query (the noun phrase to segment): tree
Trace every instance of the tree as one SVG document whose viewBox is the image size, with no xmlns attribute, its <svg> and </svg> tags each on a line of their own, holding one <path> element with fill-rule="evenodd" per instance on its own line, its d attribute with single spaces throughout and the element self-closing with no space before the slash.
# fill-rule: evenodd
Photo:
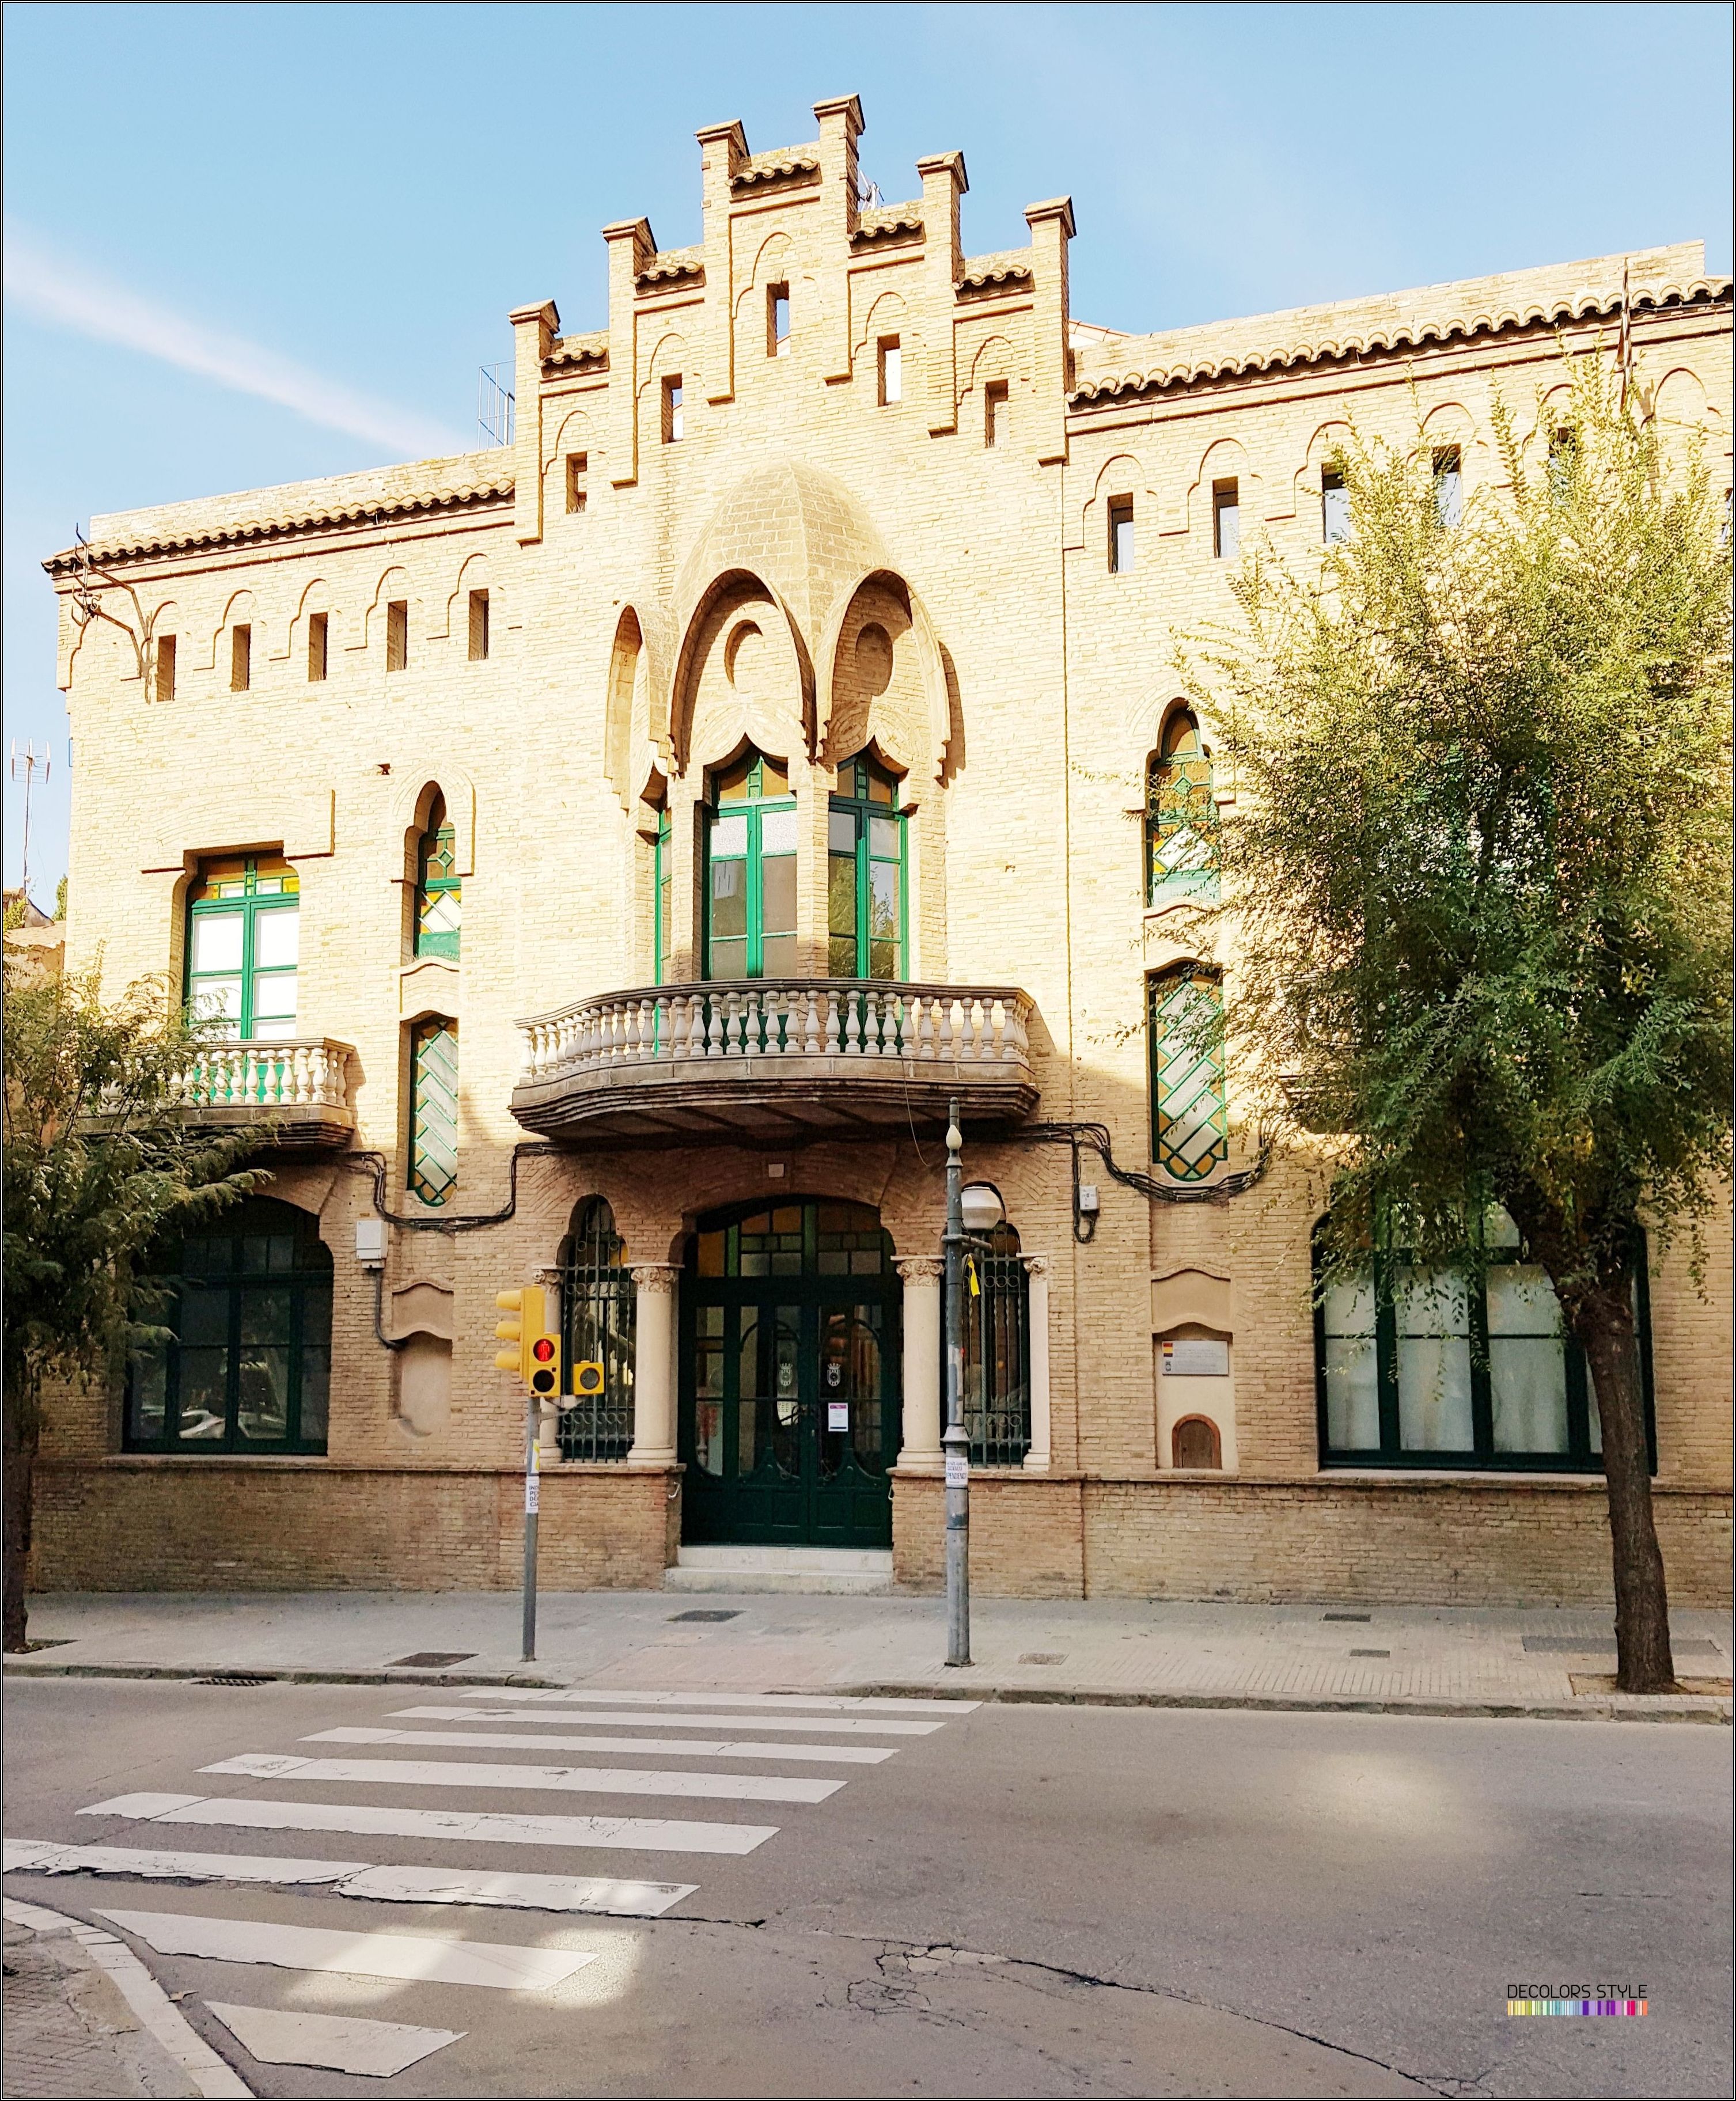
<svg viewBox="0 0 1736 2101">
<path fill-rule="evenodd" d="M 1353 436 L 1340 461 L 1349 492 L 1351 531 L 1309 575 L 1261 548 L 1234 581 L 1238 617 L 1190 645 L 1184 669 L 1238 770 L 1240 808 L 1218 841 L 1239 945 L 1223 1027 L 1263 1113 L 1326 1166 L 1331 1191 L 1321 1287 L 1365 1269 L 1377 1241 L 1428 1264 L 1474 1274 L 1487 1262 L 1481 1225 L 1491 1203 L 1504 1206 L 1552 1286 L 1590 1369 L 1600 1416 L 1612 1544 L 1620 1688 L 1663 1692 L 1674 1684 L 1663 1562 L 1654 1529 L 1632 1289 L 1641 1226 L 1703 1254 L 1700 1228 L 1730 1170 L 1730 558 L 1725 519 L 1699 461 L 1671 457 L 1596 354 L 1565 358 L 1566 391 L 1540 405 L 1530 440 L 1499 402 L 1491 419 L 1503 482 L 1452 514 L 1424 439 L 1401 449 Z"/>
<path fill-rule="evenodd" d="M 129 1342 L 152 1333 L 144 1317 L 160 1307 L 163 1290 L 139 1265 L 158 1233 L 236 1201 L 268 1176 L 237 1163 L 272 1133 L 257 1129 L 218 1137 L 191 1126 L 178 1102 L 179 1081 L 197 1036 L 159 982 L 140 981 L 114 1006 L 104 1006 L 99 975 L 32 977 L 8 952 L 5 962 L 4 1049 L 4 1648 L 26 1647 L 26 1582 L 32 1529 L 34 1466 L 47 1395 L 58 1380 L 113 1375 Z"/>
</svg>

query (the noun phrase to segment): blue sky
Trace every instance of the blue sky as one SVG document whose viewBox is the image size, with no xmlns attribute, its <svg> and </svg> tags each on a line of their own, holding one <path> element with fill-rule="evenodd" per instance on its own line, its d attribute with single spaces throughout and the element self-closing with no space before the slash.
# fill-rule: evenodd
<svg viewBox="0 0 1736 2101">
<path fill-rule="evenodd" d="M 644 213 L 666 247 L 699 237 L 698 126 L 739 116 L 755 151 L 812 137 L 814 100 L 855 91 L 865 104 L 864 168 L 889 201 L 914 193 L 916 157 L 959 147 L 967 154 L 966 246 L 974 253 L 1024 242 L 1023 206 L 1065 191 L 1075 200 L 1072 308 L 1078 317 L 1137 331 L 1703 237 L 1711 268 L 1730 267 L 1730 12 L 1724 6 L 836 7 L 8 6 L 6 9 L 5 690 L 7 736 L 51 742 L 55 772 L 35 803 L 31 888 L 46 902 L 65 864 L 65 717 L 55 688 L 52 596 L 38 564 L 95 512 L 330 474 L 474 442 L 476 367 L 509 356 L 508 308 L 551 294 L 569 330 L 606 319 L 602 224 Z M 18 880 L 20 791 L 7 779 L 5 881 Z"/>
</svg>

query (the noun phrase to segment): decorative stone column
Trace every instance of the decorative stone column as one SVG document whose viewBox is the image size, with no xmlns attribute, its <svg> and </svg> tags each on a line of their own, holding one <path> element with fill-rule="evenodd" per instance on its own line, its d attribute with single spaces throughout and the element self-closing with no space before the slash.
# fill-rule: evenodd
<svg viewBox="0 0 1736 2101">
<path fill-rule="evenodd" d="M 662 1467 L 675 1463 L 676 1391 L 674 1332 L 675 1266 L 664 1263 L 633 1265 L 631 1271 L 636 1289 L 636 1350 L 633 1442 L 627 1458 L 630 1465 Z"/>
<path fill-rule="evenodd" d="M 1047 1473 L 1051 1464 L 1051 1410 L 1049 1345 L 1049 1281 L 1051 1258 L 1044 1254 L 1031 1254 L 1020 1256 L 1028 1278 L 1028 1337 L 1031 1440 L 1024 1463 L 1025 1471 Z"/>
<path fill-rule="evenodd" d="M 903 1331 L 901 1446 L 897 1462 L 898 1466 L 938 1473 L 941 1471 L 941 1303 L 944 1265 L 937 1257 L 894 1257 L 893 1266 L 903 1281 L 902 1326 Z"/>
</svg>

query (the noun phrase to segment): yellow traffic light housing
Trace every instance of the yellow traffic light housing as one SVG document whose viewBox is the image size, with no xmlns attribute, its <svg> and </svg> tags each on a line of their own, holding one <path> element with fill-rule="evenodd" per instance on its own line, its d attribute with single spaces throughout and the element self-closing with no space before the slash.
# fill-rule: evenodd
<svg viewBox="0 0 1736 2101">
<path fill-rule="evenodd" d="M 548 1328 L 546 1293 L 541 1287 L 529 1286 L 497 1294 L 496 1307 L 511 1316 L 497 1324 L 495 1336 L 514 1347 L 496 1353 L 496 1368 L 517 1374 L 533 1394 L 551 1400 L 558 1396 L 560 1382 L 560 1343 Z"/>
<path fill-rule="evenodd" d="M 603 1393 L 604 1384 L 604 1366 L 599 1362 L 595 1360 L 583 1360 L 574 1365 L 574 1390 L 575 1396 L 582 1398 L 596 1398 Z"/>
</svg>

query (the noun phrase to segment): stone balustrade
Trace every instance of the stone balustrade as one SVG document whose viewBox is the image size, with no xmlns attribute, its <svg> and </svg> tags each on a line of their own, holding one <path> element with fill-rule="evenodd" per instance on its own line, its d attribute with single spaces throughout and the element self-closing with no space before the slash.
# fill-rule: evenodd
<svg viewBox="0 0 1736 2101">
<path fill-rule="evenodd" d="M 281 1041 L 210 1042 L 194 1046 L 178 1080 L 177 1091 L 191 1119 L 217 1125 L 272 1121 L 285 1143 L 329 1146 L 345 1144 L 354 1129 L 354 1110 L 348 1084 L 352 1046 L 321 1036 Z"/>
<path fill-rule="evenodd" d="M 1028 995 L 1014 988 L 808 980 L 736 981 L 643 989 L 597 996 L 520 1022 L 521 1066 L 513 1112 L 528 1128 L 580 1135 L 567 1126 L 591 1125 L 596 1137 L 685 1143 L 703 1135 L 746 1137 L 880 1129 L 917 1117 L 929 1128 L 954 1093 L 972 1121 L 1015 1121 L 1029 1114 L 1036 1098 L 1030 1034 L 1034 1008 Z"/>
</svg>

